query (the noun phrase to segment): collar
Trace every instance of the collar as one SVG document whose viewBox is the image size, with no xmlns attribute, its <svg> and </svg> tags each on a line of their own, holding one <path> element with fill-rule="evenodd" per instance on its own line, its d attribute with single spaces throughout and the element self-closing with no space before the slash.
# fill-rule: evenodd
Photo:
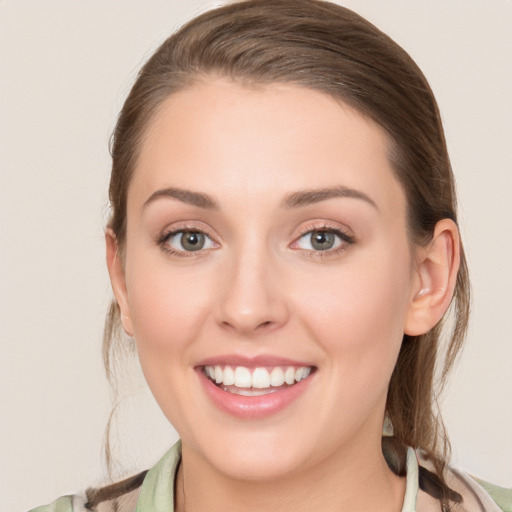
<svg viewBox="0 0 512 512">
<path fill-rule="evenodd" d="M 137 504 L 136 512 L 174 512 L 174 484 L 176 472 L 181 458 L 181 441 L 178 441 L 164 456 L 157 464 L 150 469 L 146 476 L 142 485 L 141 492 Z"/>
</svg>

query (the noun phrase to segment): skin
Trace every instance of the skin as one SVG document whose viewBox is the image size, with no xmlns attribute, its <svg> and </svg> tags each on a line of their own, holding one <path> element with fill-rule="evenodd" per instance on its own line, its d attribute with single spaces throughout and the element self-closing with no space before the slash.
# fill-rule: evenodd
<svg viewBox="0 0 512 512">
<path fill-rule="evenodd" d="M 124 329 L 135 337 L 143 371 L 156 400 L 183 440 L 183 463 L 178 476 L 177 510 L 199 510 L 400 510 L 406 484 L 388 470 L 380 448 L 386 393 L 404 333 L 421 334 L 438 322 L 450 302 L 458 263 L 458 232 L 452 221 L 441 220 L 428 247 L 415 247 L 407 237 L 406 198 L 388 160 L 389 140 L 380 127 L 338 101 L 320 93 L 290 85 L 276 84 L 251 88 L 213 78 L 168 97 L 152 121 L 146 135 L 128 196 L 127 240 L 120 255 L 114 235 L 107 230 L 107 258 L 114 291 L 122 311 Z M 250 357 L 263 354 L 291 358 L 315 367 L 306 390 L 286 408 L 268 417 L 251 420 L 236 418 L 217 408 L 204 393 L 195 368 L 203 359 L 228 354 Z M 283 205 L 293 192 L 340 187 L 357 192 L 294 206 Z M 162 243 L 164 234 L 186 229 L 205 232 L 209 240 L 202 251 L 185 252 L 177 237 Z M 336 237 L 339 247 L 325 251 L 312 250 L 308 231 L 339 230 L 350 237 L 351 243 Z M 193 205 L 157 192 L 170 187 L 209 195 L 216 208 Z"/>
</svg>

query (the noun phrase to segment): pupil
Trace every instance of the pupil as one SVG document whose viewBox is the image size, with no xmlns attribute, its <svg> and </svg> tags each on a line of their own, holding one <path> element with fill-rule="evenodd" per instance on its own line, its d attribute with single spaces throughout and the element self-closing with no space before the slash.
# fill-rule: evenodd
<svg viewBox="0 0 512 512">
<path fill-rule="evenodd" d="M 204 245 L 205 240 L 204 239 L 204 234 L 197 232 L 187 232 L 182 235 L 182 239 L 181 241 L 183 248 L 189 251 L 196 251 L 202 249 Z"/>
<path fill-rule="evenodd" d="M 312 245 L 314 249 L 321 250 L 327 250 L 333 247 L 334 243 L 334 235 L 335 234 L 323 231 L 319 231 L 312 234 Z"/>
</svg>

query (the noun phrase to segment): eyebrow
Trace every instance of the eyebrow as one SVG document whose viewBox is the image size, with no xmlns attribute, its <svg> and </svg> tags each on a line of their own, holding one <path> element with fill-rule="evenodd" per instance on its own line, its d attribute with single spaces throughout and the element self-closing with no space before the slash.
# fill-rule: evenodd
<svg viewBox="0 0 512 512">
<path fill-rule="evenodd" d="M 281 206 L 286 209 L 291 209 L 303 207 L 333 198 L 353 198 L 365 201 L 379 211 L 377 204 L 367 195 L 361 191 L 343 186 L 331 187 L 299 191 L 289 194 L 283 201 Z M 144 203 L 143 208 L 156 201 L 163 198 L 174 199 L 190 205 L 209 210 L 220 210 L 219 204 L 210 196 L 206 194 L 178 188 L 166 188 L 155 191 Z"/>
<path fill-rule="evenodd" d="M 143 208 L 145 208 L 152 203 L 162 198 L 175 199 L 184 203 L 201 208 L 211 210 L 219 210 L 220 208 L 217 202 L 207 194 L 190 191 L 185 189 L 175 188 L 165 188 L 154 192 L 144 203 Z"/>
<path fill-rule="evenodd" d="M 294 192 L 286 197 L 282 204 L 282 207 L 288 209 L 299 208 L 320 202 L 332 198 L 352 198 L 361 200 L 366 202 L 379 211 L 377 204 L 367 195 L 361 191 L 343 186 L 335 186 L 326 188 L 312 189 Z"/>
</svg>

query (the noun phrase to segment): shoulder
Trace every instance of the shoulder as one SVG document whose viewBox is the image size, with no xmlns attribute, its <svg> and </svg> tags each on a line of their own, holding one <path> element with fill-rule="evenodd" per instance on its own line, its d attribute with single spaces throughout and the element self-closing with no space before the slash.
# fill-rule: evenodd
<svg viewBox="0 0 512 512">
<path fill-rule="evenodd" d="M 113 484 L 97 488 L 90 488 L 86 491 L 84 496 L 75 495 L 63 496 L 51 504 L 33 509 L 29 512 L 128 512 L 156 510 L 164 510 L 172 512 L 168 505 L 173 503 L 173 492 L 174 476 L 181 459 L 181 444 L 179 440 L 150 471 L 144 471 L 134 476 Z"/>
<path fill-rule="evenodd" d="M 30 512 L 87 512 L 85 505 L 86 501 L 84 497 L 76 495 L 69 495 L 61 497 L 55 501 L 48 505 L 38 507 L 29 511 Z"/>
<path fill-rule="evenodd" d="M 512 489 L 503 488 L 476 478 L 454 467 L 445 467 L 445 481 L 451 491 L 453 491 L 460 501 L 454 510 L 459 510 L 462 512 L 512 512 Z M 419 492 L 418 497 L 418 510 L 431 510 L 428 506 L 431 496 L 425 497 L 425 492 Z M 423 457 L 421 452 L 417 452 L 420 465 L 420 474 L 422 469 L 427 469 L 427 473 L 432 474 L 433 469 L 431 463 Z M 425 487 L 420 484 L 420 491 L 425 490 Z M 436 493 L 428 493 L 432 495 Z"/>
<path fill-rule="evenodd" d="M 469 475 L 465 472 L 452 467 L 447 470 L 447 481 L 448 485 L 462 496 L 464 504 L 468 510 L 472 510 L 512 512 L 512 489 L 503 488 L 478 479 Z"/>
<path fill-rule="evenodd" d="M 52 503 L 48 505 L 35 508 L 28 512 L 134 512 L 136 508 L 138 499 L 143 481 L 147 471 L 145 471 L 134 476 L 114 484 L 99 488 L 91 488 L 87 490 L 84 496 L 76 495 L 63 496 Z"/>
<path fill-rule="evenodd" d="M 111 485 L 96 489 L 88 489 L 86 493 L 87 499 L 85 506 L 87 511 L 104 512 L 132 512 L 136 509 L 138 500 L 145 477 L 148 471 L 144 471 L 136 475 Z"/>
<path fill-rule="evenodd" d="M 486 491 L 493 500 L 500 508 L 504 512 L 512 512 L 512 488 L 504 488 L 496 485 L 474 477 L 471 477 L 478 485 Z"/>
</svg>

